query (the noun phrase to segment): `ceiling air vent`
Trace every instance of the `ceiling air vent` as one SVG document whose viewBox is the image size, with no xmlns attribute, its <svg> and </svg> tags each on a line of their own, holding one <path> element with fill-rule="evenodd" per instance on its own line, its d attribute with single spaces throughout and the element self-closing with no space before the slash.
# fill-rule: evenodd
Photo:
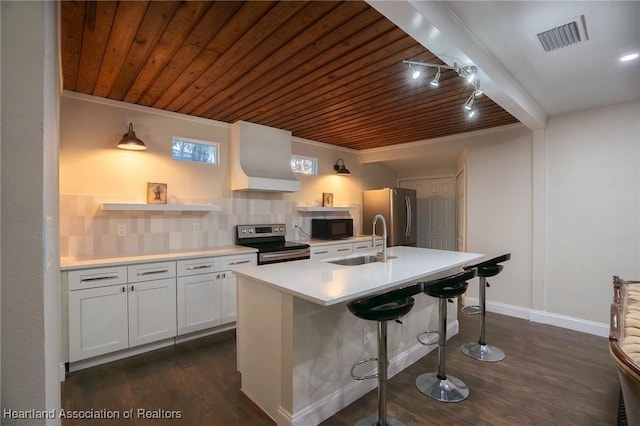
<svg viewBox="0 0 640 426">
<path fill-rule="evenodd" d="M 579 42 L 588 40 L 588 35 L 586 31 L 586 24 L 584 15 L 575 18 L 570 22 L 537 34 L 537 36 L 545 51 L 548 52 L 559 48 L 568 46 Z"/>
</svg>

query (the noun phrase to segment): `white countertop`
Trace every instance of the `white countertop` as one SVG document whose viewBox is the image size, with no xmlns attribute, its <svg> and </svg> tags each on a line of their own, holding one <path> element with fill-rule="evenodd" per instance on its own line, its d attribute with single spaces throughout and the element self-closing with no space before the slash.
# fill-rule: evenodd
<svg viewBox="0 0 640 426">
<path fill-rule="evenodd" d="M 131 263 L 166 261 L 179 260 L 187 258 L 192 258 L 251 253 L 255 253 L 257 250 L 253 248 L 233 245 L 234 246 L 224 246 L 208 249 L 185 251 L 177 251 L 151 254 L 130 256 L 118 256 L 98 258 L 92 257 L 83 258 L 73 257 L 64 257 L 60 259 L 60 269 L 65 270 L 86 268 L 93 267 L 105 267 L 119 265 L 125 265 Z"/>
<path fill-rule="evenodd" d="M 320 260 L 312 259 L 257 266 L 247 266 L 234 269 L 236 274 L 275 288 L 281 291 L 318 304 L 327 306 L 350 300 L 427 277 L 471 262 L 485 256 L 481 254 L 397 246 L 388 249 L 388 255 L 397 256 L 386 263 L 378 262 L 354 266 L 347 266 L 327 263 L 327 259 Z M 348 257 L 357 257 L 364 254 L 359 253 Z M 372 249 L 371 254 L 376 252 Z"/>
</svg>

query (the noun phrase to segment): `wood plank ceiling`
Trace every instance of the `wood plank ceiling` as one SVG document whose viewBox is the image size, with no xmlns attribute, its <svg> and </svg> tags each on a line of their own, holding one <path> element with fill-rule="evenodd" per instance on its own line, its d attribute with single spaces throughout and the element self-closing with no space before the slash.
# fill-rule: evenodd
<svg viewBox="0 0 640 426">
<path fill-rule="evenodd" d="M 423 81 L 411 80 L 403 60 L 442 63 L 440 60 L 363 1 L 214 1 L 62 1 L 61 6 L 63 88 L 67 90 L 227 122 L 244 120 L 292 131 L 295 136 L 354 149 L 365 149 L 439 137 L 513 123 L 517 120 L 484 95 L 476 100 L 477 116 L 469 120 L 462 106 L 473 89 L 453 71 L 443 71 L 439 89 L 428 85 L 436 71 L 432 69 Z"/>
</svg>

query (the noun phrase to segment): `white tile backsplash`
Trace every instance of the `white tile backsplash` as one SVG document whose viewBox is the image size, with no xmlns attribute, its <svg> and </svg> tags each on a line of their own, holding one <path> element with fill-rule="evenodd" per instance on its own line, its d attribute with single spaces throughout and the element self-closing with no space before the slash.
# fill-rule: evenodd
<svg viewBox="0 0 640 426">
<path fill-rule="evenodd" d="M 185 204 L 218 204 L 222 207 L 220 212 L 146 212 L 104 211 L 99 208 L 102 202 L 133 202 L 109 197 L 78 195 L 60 195 L 60 256 L 65 257 L 89 257 L 139 255 L 177 250 L 194 250 L 235 244 L 235 226 L 241 224 L 286 223 L 288 240 L 305 240 L 304 236 L 292 227 L 295 222 L 310 234 L 312 217 L 353 217 L 356 234 L 360 228 L 360 210 L 321 214 L 297 211 L 295 202 L 278 199 L 269 199 L 263 194 L 256 194 L 254 199 L 250 194 L 240 194 L 239 198 L 207 200 L 180 200 Z M 125 225 L 127 232 L 125 236 L 117 236 L 117 229 L 120 224 Z M 193 233 L 193 223 L 200 224 L 200 232 Z"/>
</svg>

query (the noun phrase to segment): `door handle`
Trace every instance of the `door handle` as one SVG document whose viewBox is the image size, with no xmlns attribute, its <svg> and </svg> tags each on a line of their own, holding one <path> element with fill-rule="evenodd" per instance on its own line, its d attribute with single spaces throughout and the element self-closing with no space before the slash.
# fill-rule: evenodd
<svg viewBox="0 0 640 426">
<path fill-rule="evenodd" d="M 405 232 L 405 236 L 409 237 L 411 230 L 412 225 L 411 202 L 409 196 L 405 196 L 405 200 L 406 214 L 407 219 Z"/>
</svg>

